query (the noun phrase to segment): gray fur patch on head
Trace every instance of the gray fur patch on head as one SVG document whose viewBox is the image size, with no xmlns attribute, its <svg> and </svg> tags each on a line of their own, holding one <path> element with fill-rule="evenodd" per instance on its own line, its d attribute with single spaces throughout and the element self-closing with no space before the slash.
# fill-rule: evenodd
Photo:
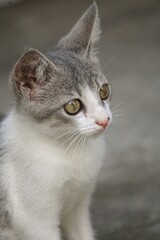
<svg viewBox="0 0 160 240">
<path fill-rule="evenodd" d="M 49 76 L 45 84 L 41 85 L 40 89 L 36 91 L 37 93 L 36 98 L 28 100 L 27 98 L 22 98 L 20 106 L 21 106 L 35 118 L 40 121 L 51 117 L 54 115 L 55 118 L 57 116 L 58 123 L 62 115 L 64 123 L 69 121 L 61 114 L 61 110 L 64 104 L 71 100 L 75 98 L 79 98 L 81 95 L 81 89 L 87 86 L 94 89 L 97 84 L 97 79 L 102 77 L 99 68 L 97 64 L 89 60 L 85 60 L 80 56 L 73 52 L 65 50 L 56 50 L 47 54 L 48 59 L 53 62 L 57 69 L 57 71 L 52 70 L 53 75 L 49 73 Z"/>
<path fill-rule="evenodd" d="M 94 55 L 94 45 L 99 36 L 100 29 L 99 24 L 98 9 L 96 4 L 94 3 L 84 14 L 72 29 L 68 35 L 61 39 L 53 51 L 49 52 L 45 56 L 37 50 L 33 49 L 30 49 L 26 52 L 22 56 L 15 66 L 11 76 L 11 80 L 14 91 L 16 93 L 17 105 L 17 110 L 26 114 L 39 121 L 45 120 L 53 117 L 55 126 L 59 124 L 70 122 L 70 119 L 65 116 L 65 114 L 62 114 L 63 105 L 69 101 L 80 96 L 81 96 L 81 89 L 87 86 L 93 89 L 98 86 L 98 79 L 102 78 L 102 72 L 101 74 L 99 63 Z"/>
</svg>

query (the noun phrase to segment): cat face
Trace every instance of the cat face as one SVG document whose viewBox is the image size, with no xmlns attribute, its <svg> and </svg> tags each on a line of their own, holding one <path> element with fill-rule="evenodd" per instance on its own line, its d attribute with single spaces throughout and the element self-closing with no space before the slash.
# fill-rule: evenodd
<svg viewBox="0 0 160 240">
<path fill-rule="evenodd" d="M 97 134 L 103 131 L 105 128 L 110 122 L 112 117 L 111 112 L 109 108 L 109 98 L 110 94 L 103 100 L 101 99 L 100 94 L 103 88 L 107 88 L 108 90 L 108 84 L 103 84 L 101 88 L 95 86 L 94 90 L 89 88 L 90 87 L 82 88 L 82 94 L 76 98 L 70 101 L 66 104 L 64 106 L 65 113 L 66 117 L 71 119 L 76 126 L 80 133 L 87 135 L 92 135 Z M 71 116 L 66 116 L 69 115 Z"/>
<path fill-rule="evenodd" d="M 79 97 L 74 100 L 70 100 L 72 101 L 66 104 L 67 108 L 69 105 L 69 110 L 73 111 L 73 110 L 77 112 L 76 114 L 72 115 L 72 119 L 81 133 L 87 135 L 91 135 L 98 134 L 104 130 L 105 128 L 111 121 L 112 116 L 109 107 L 109 101 L 110 93 L 106 95 L 105 99 L 102 100 L 100 94 L 103 88 L 109 88 L 108 84 L 103 84 L 100 89 L 99 86 L 98 86 L 93 89 L 91 89 L 88 87 L 82 89 L 82 93 Z M 78 99 L 78 103 L 76 103 L 77 101 Z M 68 110 L 67 113 L 68 115 Z"/>
<path fill-rule="evenodd" d="M 95 2 L 80 19 L 70 32 L 70 33 L 60 40 L 54 50 L 46 54 L 46 56 L 34 49 L 29 49 L 20 59 L 15 66 L 11 76 L 11 80 L 16 97 L 17 103 L 17 110 L 22 112 L 36 121 L 41 128 L 45 129 L 47 134 L 52 134 L 55 130 L 62 128 L 77 132 L 84 135 L 96 135 L 103 131 L 107 125 L 111 122 L 112 116 L 109 106 L 111 94 L 111 89 L 107 80 L 100 70 L 99 62 L 94 51 L 94 46 L 99 33 L 99 24 L 98 11 Z"/>
</svg>

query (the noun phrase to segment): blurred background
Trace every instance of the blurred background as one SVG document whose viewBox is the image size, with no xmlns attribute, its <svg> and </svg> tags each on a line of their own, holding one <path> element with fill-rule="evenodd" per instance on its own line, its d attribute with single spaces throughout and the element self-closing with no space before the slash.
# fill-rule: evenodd
<svg viewBox="0 0 160 240">
<path fill-rule="evenodd" d="M 112 98 L 112 109 L 118 104 L 115 111 L 115 121 L 106 134 L 107 149 L 107 153 L 94 196 L 92 207 L 92 215 L 94 227 L 96 231 L 97 239 L 102 240 L 160 240 L 160 92 L 160 0 L 97 0 L 102 28 L 102 34 L 99 46 L 99 55 L 102 67 L 112 86 L 113 97 Z M 92 4 L 92 0 L 29 0 L 23 1 L 9 0 L 0 0 L 0 115 L 8 110 L 11 99 L 11 95 L 8 89 L 8 77 L 13 66 L 26 47 L 30 46 L 41 50 L 43 53 L 54 46 L 61 37 L 66 34 L 88 7 Z"/>
</svg>

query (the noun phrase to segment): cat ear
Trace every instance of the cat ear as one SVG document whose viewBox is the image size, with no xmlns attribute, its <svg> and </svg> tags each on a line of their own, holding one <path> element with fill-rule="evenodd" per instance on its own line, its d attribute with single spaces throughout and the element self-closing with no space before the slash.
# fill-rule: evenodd
<svg viewBox="0 0 160 240">
<path fill-rule="evenodd" d="M 56 68 L 44 55 L 37 50 L 33 49 L 28 49 L 30 50 L 27 50 L 16 64 L 12 72 L 11 77 L 12 86 L 14 87 L 14 90 L 18 96 L 23 96 L 29 99 L 33 99 L 36 93 L 41 86 L 45 85 L 46 81 L 49 80 L 51 72 Z"/>
<path fill-rule="evenodd" d="M 82 16 L 76 24 L 69 33 L 65 37 L 60 40 L 58 44 L 58 48 L 70 50 L 75 52 L 86 57 L 90 57 L 91 53 L 93 56 L 94 50 L 94 46 L 98 39 L 99 39 L 100 31 L 100 23 L 98 15 L 98 8 L 95 2 L 90 7 Z"/>
</svg>

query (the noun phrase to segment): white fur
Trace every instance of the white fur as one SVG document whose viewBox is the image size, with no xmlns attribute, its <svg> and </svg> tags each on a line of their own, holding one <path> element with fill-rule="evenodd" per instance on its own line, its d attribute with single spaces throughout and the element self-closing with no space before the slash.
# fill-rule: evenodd
<svg viewBox="0 0 160 240">
<path fill-rule="evenodd" d="M 100 169 L 105 150 L 103 136 L 97 137 L 93 140 L 87 141 L 85 146 L 81 152 L 77 154 L 73 160 L 73 148 L 65 153 L 61 150 L 57 151 L 58 147 L 56 143 L 50 138 L 44 135 L 35 127 L 35 123 L 28 118 L 20 115 L 12 111 L 3 123 L 2 132 L 5 132 L 3 142 L 6 150 L 4 158 L 3 173 L 3 180 L 9 194 L 10 201 L 13 207 L 13 214 L 14 234 L 16 234 L 18 240 L 57 240 L 61 239 L 60 229 L 67 235 L 69 240 L 93 240 L 94 238 L 89 216 L 89 207 L 91 194 L 94 188 L 97 175 Z"/>
<path fill-rule="evenodd" d="M 80 98 L 83 103 L 87 103 L 85 106 L 86 110 L 84 114 L 84 111 L 80 111 L 79 114 L 75 115 L 75 116 L 77 119 L 77 128 L 79 128 L 80 132 L 84 133 L 85 134 L 91 134 L 105 130 L 100 126 L 95 123 L 98 121 L 103 121 L 110 117 L 109 125 L 112 119 L 112 115 L 109 106 L 108 101 L 104 101 L 103 104 L 101 99 L 96 96 L 100 95 L 96 92 L 93 92 L 90 88 L 86 86 L 85 88 L 82 88 L 82 94 L 81 98 Z"/>
</svg>

